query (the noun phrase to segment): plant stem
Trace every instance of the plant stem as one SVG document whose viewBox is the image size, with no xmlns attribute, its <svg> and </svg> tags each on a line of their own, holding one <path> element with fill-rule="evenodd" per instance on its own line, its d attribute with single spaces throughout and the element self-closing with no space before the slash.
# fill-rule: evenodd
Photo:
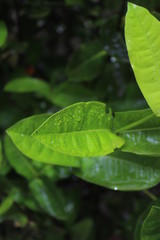
<svg viewBox="0 0 160 240">
<path fill-rule="evenodd" d="M 133 128 L 147 121 L 153 117 L 154 116 L 153 112 L 152 114 L 141 119 L 128 125 L 121 128 L 115 131 L 117 133 L 119 133 Z"/>
<path fill-rule="evenodd" d="M 142 191 L 151 199 L 155 201 L 156 199 L 157 201 L 157 197 L 149 191 L 147 190 Z"/>
</svg>

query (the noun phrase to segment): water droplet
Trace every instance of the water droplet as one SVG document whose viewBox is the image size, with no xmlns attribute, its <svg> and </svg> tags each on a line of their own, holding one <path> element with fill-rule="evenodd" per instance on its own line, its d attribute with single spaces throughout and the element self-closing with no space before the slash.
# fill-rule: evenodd
<svg viewBox="0 0 160 240">
<path fill-rule="evenodd" d="M 111 63 L 115 63 L 117 60 L 117 58 L 115 57 L 111 57 L 110 59 Z"/>
<path fill-rule="evenodd" d="M 114 187 L 114 190 L 117 191 L 118 189 L 118 187 Z"/>
<path fill-rule="evenodd" d="M 66 212 L 70 212 L 74 207 L 73 203 L 68 203 L 66 207 L 65 206 L 65 210 Z"/>
<path fill-rule="evenodd" d="M 25 135 L 22 133 L 21 136 L 22 137 Z"/>
</svg>

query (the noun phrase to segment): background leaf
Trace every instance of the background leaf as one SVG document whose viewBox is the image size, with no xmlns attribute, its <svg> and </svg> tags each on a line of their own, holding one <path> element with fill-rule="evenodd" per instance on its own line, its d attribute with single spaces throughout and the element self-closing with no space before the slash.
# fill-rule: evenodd
<svg viewBox="0 0 160 240">
<path fill-rule="evenodd" d="M 5 43 L 8 35 L 8 31 L 6 26 L 4 22 L 2 21 L 0 21 L 0 47 L 4 47 L 3 46 Z"/>
<path fill-rule="evenodd" d="M 80 46 L 82 47 L 72 56 L 72 58 L 67 66 L 66 71 L 67 74 L 69 79 L 70 80 L 74 82 L 90 81 L 94 79 L 100 72 L 103 66 L 104 62 L 104 58 L 106 55 L 107 54 L 102 45 L 100 41 L 97 40 L 87 45 Z"/>
<path fill-rule="evenodd" d="M 136 240 L 150 240 L 148 239 L 158 240 L 160 236 L 160 232 L 159 228 L 160 224 L 159 222 L 160 210 L 160 205 L 159 201 L 156 201 L 149 205 L 148 207 L 142 215 L 139 220 L 137 228 L 136 236 Z"/>
<path fill-rule="evenodd" d="M 28 159 L 23 155 L 19 151 L 12 142 L 10 138 L 7 136 L 6 135 L 5 142 L 5 152 L 8 160 L 10 164 L 13 168 L 18 174 L 23 176 L 28 179 L 32 179 L 36 177 L 37 177 L 38 173 L 34 168 L 31 163 L 30 159 Z"/>
</svg>

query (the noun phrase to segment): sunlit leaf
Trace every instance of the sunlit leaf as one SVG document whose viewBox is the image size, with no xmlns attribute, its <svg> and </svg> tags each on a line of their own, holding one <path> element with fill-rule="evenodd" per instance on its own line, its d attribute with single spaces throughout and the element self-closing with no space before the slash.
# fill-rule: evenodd
<svg viewBox="0 0 160 240">
<path fill-rule="evenodd" d="M 54 151 L 68 155 L 72 156 L 83 157 L 101 156 L 113 152 L 115 148 L 121 147 L 124 143 L 123 139 L 119 137 L 110 130 L 112 122 L 112 118 L 111 114 L 106 114 L 106 105 L 102 103 L 96 102 L 90 102 L 86 103 L 80 103 L 72 105 L 47 119 L 40 127 L 35 130 L 32 135 L 35 139 L 41 143 Z"/>
<path fill-rule="evenodd" d="M 144 8 L 128 2 L 128 11 L 126 16 L 125 31 L 125 35 L 128 52 L 131 64 L 138 84 L 141 90 L 149 105 L 153 111 L 157 116 L 160 115 L 160 73 L 159 69 L 160 61 L 160 33 L 159 35 L 160 29 L 160 24 L 158 20 L 154 17 Z"/>
<path fill-rule="evenodd" d="M 7 130 L 8 135 L 9 135 L 16 146 L 23 154 L 34 160 L 40 161 L 41 162 L 55 164 L 67 166 L 79 166 L 79 159 L 75 157 L 67 156 L 61 153 L 54 151 L 41 143 L 35 139 L 32 135 L 35 130 L 41 126 L 51 115 L 49 114 L 41 114 L 43 115 L 38 115 L 27 118 L 19 122 L 12 127 Z"/>
</svg>

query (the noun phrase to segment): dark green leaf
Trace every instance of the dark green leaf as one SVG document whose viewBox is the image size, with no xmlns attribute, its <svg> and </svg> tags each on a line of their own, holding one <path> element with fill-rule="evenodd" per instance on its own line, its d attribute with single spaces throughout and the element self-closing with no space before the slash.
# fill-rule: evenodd
<svg viewBox="0 0 160 240">
<path fill-rule="evenodd" d="M 66 204 L 64 196 L 62 194 L 58 188 L 57 189 L 55 185 L 53 185 L 50 187 L 44 183 L 41 179 L 36 179 L 32 181 L 31 182 L 29 185 L 30 188 L 34 196 L 34 197 L 39 204 L 43 210 L 51 216 L 61 220 L 66 220 L 68 216 L 66 211 L 65 210 Z"/>
<path fill-rule="evenodd" d="M 37 176 L 38 174 L 34 168 L 32 164 L 30 159 L 27 158 L 23 155 L 19 151 L 12 142 L 8 136 L 5 139 L 5 152 L 8 160 L 10 164 L 18 174 L 23 176 L 28 179 L 31 179 Z"/>
<path fill-rule="evenodd" d="M 116 152 L 112 154 L 103 157 L 91 158 L 93 159 L 85 158 L 81 159 L 81 169 L 76 172 L 76 175 L 85 180 L 101 186 L 107 187 L 116 190 L 141 190 L 149 188 L 156 185 L 160 182 L 160 163 L 159 159 L 141 156 L 137 156 L 133 154 L 124 153 L 120 152 Z"/>
<path fill-rule="evenodd" d="M 14 79 L 5 85 L 4 91 L 5 90 L 7 92 L 22 93 L 35 92 L 47 97 L 49 97 L 50 92 L 50 88 L 48 84 L 45 82 L 41 80 L 35 78 L 29 77 L 22 77 L 20 78 Z"/>
<path fill-rule="evenodd" d="M 136 229 L 136 239 L 134 240 L 159 240 L 160 238 L 160 220 L 159 222 L 160 214 L 160 203 L 157 201 L 150 206 L 149 206 L 140 218 L 138 222 L 138 225 Z"/>
<path fill-rule="evenodd" d="M 3 46 L 5 43 L 8 35 L 8 31 L 6 26 L 4 22 L 2 21 L 0 21 L 0 47 L 4 47 Z"/>
<path fill-rule="evenodd" d="M 95 41 L 86 45 L 81 46 L 81 47 L 73 56 L 70 62 L 67 67 L 66 72 L 69 78 L 69 80 L 76 82 L 86 81 L 90 81 L 97 77 L 101 70 L 103 66 L 104 62 L 104 58 L 106 55 L 107 54 L 102 45 L 100 41 Z"/>
<path fill-rule="evenodd" d="M 123 112 L 119 112 L 115 113 L 114 123 L 114 127 L 116 132 L 120 133 L 120 135 L 125 141 L 125 143 L 121 150 L 126 152 L 130 152 L 142 155 L 155 156 L 160 156 L 160 118 L 155 117 L 155 115 L 149 109 L 147 110 L 142 110 Z"/>
</svg>

